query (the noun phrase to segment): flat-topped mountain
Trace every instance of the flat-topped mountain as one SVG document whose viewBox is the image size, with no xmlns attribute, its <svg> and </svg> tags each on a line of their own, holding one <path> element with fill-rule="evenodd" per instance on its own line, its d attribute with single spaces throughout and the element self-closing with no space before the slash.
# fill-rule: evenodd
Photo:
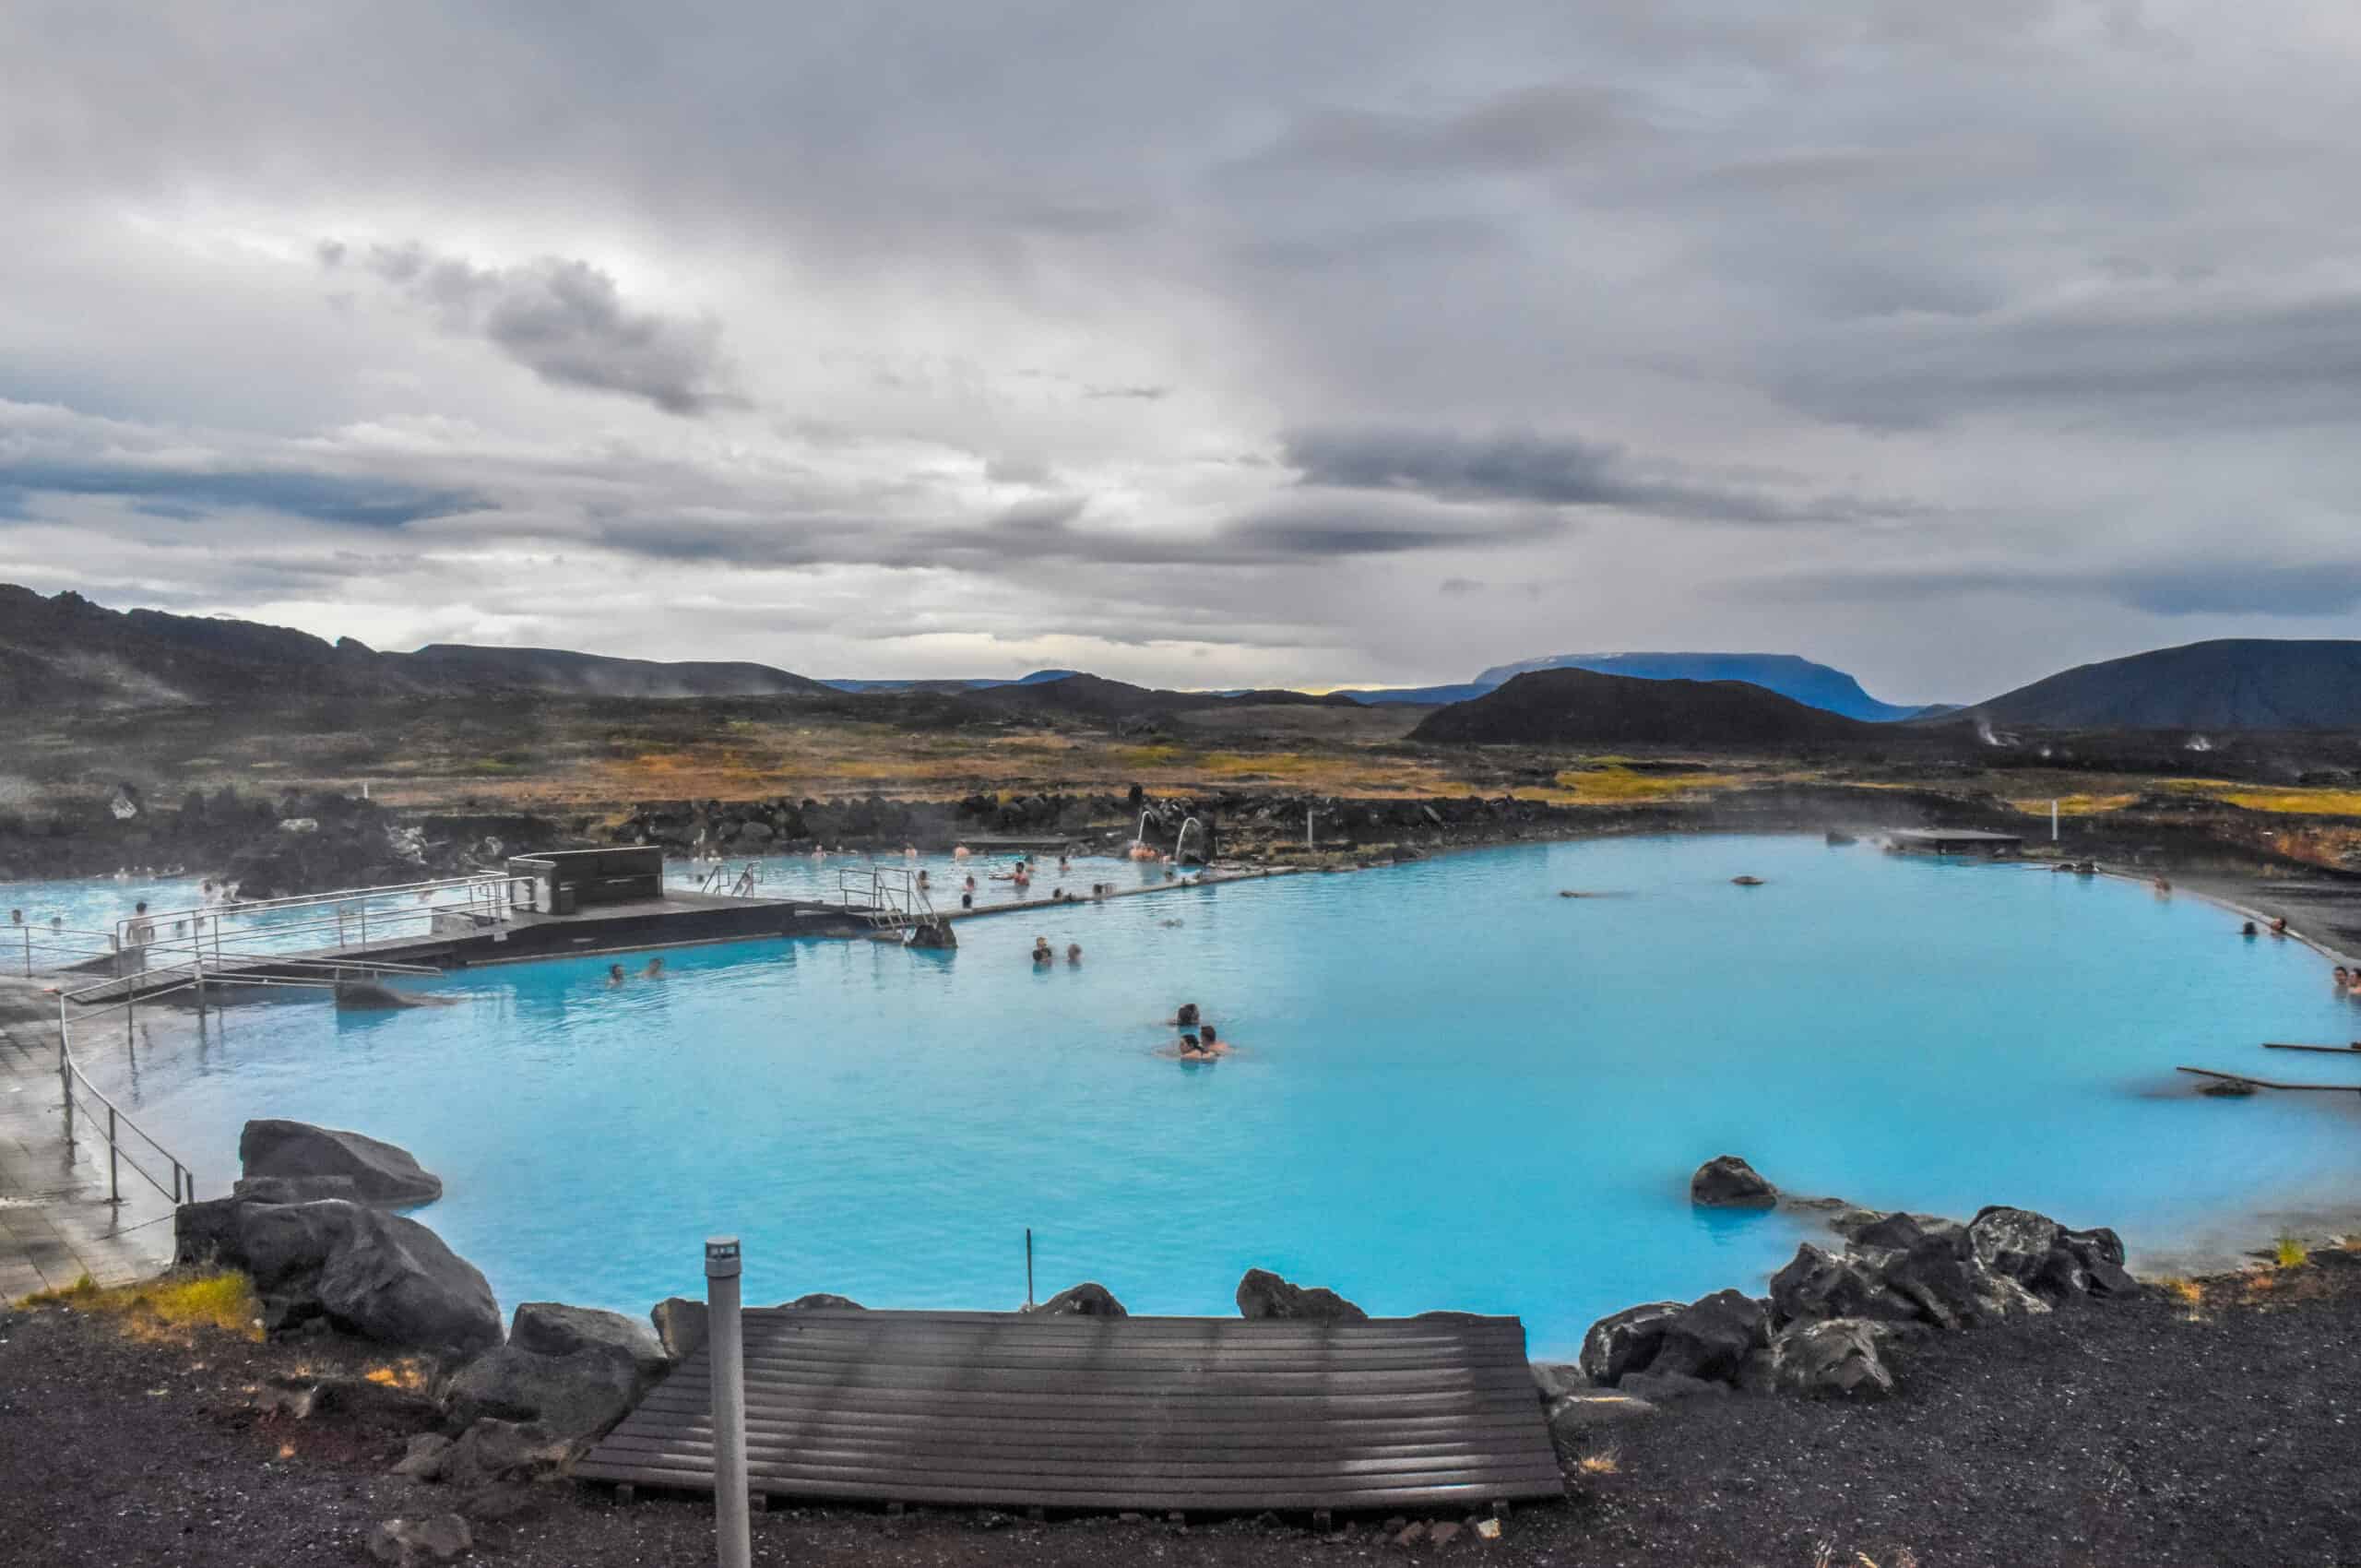
<svg viewBox="0 0 2361 1568">
<path fill-rule="evenodd" d="M 1854 741 L 1881 733 L 1878 727 L 1808 706 L 1746 682 L 1650 679 L 1602 674 L 1581 669 L 1550 669 L 1515 675 L 1492 693 L 1432 712 L 1410 733 L 1411 740 L 1465 743 L 1768 745 Z"/>
<path fill-rule="evenodd" d="M 2070 669 L 1973 707 L 1967 714 L 1997 723 L 2058 729 L 2122 730 L 2185 730 L 2194 731 L 2361 730 L 2361 640 L 2220 639 L 2154 650 Z"/>
<path fill-rule="evenodd" d="M 1705 682 L 1743 681 L 1813 707 L 1868 721 L 1883 722 L 1925 716 L 1928 707 L 1888 704 L 1871 696 L 1850 673 L 1793 655 L 1725 652 L 1624 652 L 1557 655 L 1493 667 L 1475 677 L 1477 685 L 1496 687 L 1521 673 L 1551 669 L 1573 669 L 1641 679 Z"/>
</svg>

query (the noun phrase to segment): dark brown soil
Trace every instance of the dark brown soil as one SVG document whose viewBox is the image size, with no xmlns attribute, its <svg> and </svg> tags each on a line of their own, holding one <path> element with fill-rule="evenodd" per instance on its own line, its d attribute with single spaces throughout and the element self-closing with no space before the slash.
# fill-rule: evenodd
<svg viewBox="0 0 2361 1568">
<path fill-rule="evenodd" d="M 757 1562 L 892 1565 L 1354 1562 L 1443 1556 L 1503 1564 L 1630 1565 L 2116 1565 L 2130 1568 L 2361 1563 L 2361 1255 L 2343 1253 L 2262 1277 L 2209 1281 L 2201 1305 L 2160 1289 L 2136 1301 L 2079 1305 L 2022 1326 L 1925 1342 L 1904 1359 L 1905 1392 L 1887 1404 L 1836 1406 L 1733 1396 L 1674 1408 L 1592 1448 L 1612 1466 L 1575 1470 L 1567 1504 L 1519 1509 L 1493 1543 L 1463 1529 L 1450 1543 L 1399 1546 L 1379 1520 L 1351 1520 L 1337 1536 L 1315 1537 L 1298 1521 L 1240 1520 L 1189 1526 L 1097 1518 L 1035 1524 L 974 1511 L 918 1512 L 899 1521 L 865 1510 L 780 1510 L 754 1519 Z M 115 1323 L 46 1309 L 0 1314 L 0 1563 L 285 1566 L 365 1562 L 365 1536 L 379 1519 L 449 1509 L 452 1494 L 385 1474 L 423 1417 L 397 1396 L 295 1420 L 257 1410 L 254 1391 L 274 1372 L 364 1369 L 378 1362 L 367 1348 L 332 1343 L 257 1347 L 211 1336 L 178 1344 L 126 1336 Z M 555 1481 L 523 1490 L 522 1516 L 480 1524 L 474 1561 L 541 1568 L 710 1562 L 708 1505 L 659 1498 L 620 1508 L 590 1489 Z"/>
</svg>

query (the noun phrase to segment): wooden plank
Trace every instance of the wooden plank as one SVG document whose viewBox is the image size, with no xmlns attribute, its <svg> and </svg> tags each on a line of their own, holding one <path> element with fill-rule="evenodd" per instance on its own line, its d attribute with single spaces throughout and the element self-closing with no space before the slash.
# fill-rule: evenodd
<svg viewBox="0 0 2361 1568">
<path fill-rule="evenodd" d="M 1382 1320 L 1339 1324 L 1207 1319 L 1040 1319 L 1011 1314 L 765 1310 L 746 1314 L 749 1475 L 757 1490 L 782 1495 L 927 1503 L 1219 1512 L 1280 1508 L 1371 1508 L 1558 1495 L 1563 1487 L 1515 1320 Z M 710 1491 L 712 1460 L 708 1360 L 701 1353 L 681 1366 L 575 1467 L 584 1479 Z"/>
</svg>

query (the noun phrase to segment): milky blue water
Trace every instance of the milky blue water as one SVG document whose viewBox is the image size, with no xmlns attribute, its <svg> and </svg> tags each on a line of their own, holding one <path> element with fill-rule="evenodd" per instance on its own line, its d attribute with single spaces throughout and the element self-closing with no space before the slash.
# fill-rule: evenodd
<svg viewBox="0 0 2361 1568">
<path fill-rule="evenodd" d="M 1035 1229 L 1039 1293 L 1096 1277 L 1136 1312 L 1223 1313 L 1248 1265 L 1335 1287 L 1377 1313 L 1454 1308 L 1522 1313 L 1536 1355 L 1571 1352 L 1595 1316 L 1634 1301 L 1760 1284 L 1808 1232 L 1801 1218 L 1692 1210 L 1684 1182 L 1703 1158 L 1736 1151 L 1789 1191 L 1962 1216 L 1997 1201 L 2121 1228 L 2137 1250 L 2263 1199 L 2351 1187 L 2361 1175 L 2361 1096 L 2196 1099 L 2170 1069 L 2183 1061 L 2276 1068 L 2257 1042 L 2361 1036 L 2361 1014 L 2331 992 L 2327 960 L 2294 942 L 2241 939 L 2225 910 L 2120 882 L 1825 847 L 1815 838 L 1678 837 L 1498 849 L 1364 873 L 1274 878 L 967 923 L 951 956 L 863 942 L 775 941 L 675 950 L 663 978 L 608 988 L 603 958 L 475 968 L 419 986 L 453 1005 L 389 1015 L 339 1014 L 314 1001 L 241 1008 L 197 1038 L 185 1021 L 148 1021 L 135 1064 L 120 1047 L 85 1051 L 88 1065 L 218 1191 L 232 1177 L 241 1123 L 263 1114 L 357 1128 L 410 1147 L 448 1188 L 421 1217 L 485 1270 L 504 1302 L 552 1298 L 639 1313 L 666 1293 L 697 1293 L 702 1238 L 741 1232 L 753 1301 L 830 1289 L 878 1306 L 1005 1308 L 1024 1300 L 1024 1228 Z M 1166 1019 L 1181 1000 L 1198 1001 L 1239 1051 L 1210 1067 L 1171 1061 Z M 1036 933 L 1085 946 L 1082 965 L 1037 969 L 1026 956 Z M 2307 1057 L 2300 1076 L 2361 1080 L 2361 1062 Z M 1128 863 L 1077 861 L 1074 881 L 1138 878 Z"/>
</svg>

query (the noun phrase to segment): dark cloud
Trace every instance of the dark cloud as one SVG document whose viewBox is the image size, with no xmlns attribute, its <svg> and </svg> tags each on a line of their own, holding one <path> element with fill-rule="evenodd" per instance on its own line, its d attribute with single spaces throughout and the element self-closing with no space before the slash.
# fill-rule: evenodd
<svg viewBox="0 0 2361 1568">
<path fill-rule="evenodd" d="M 1936 567 L 1836 568 L 1784 575 L 1746 584 L 1741 592 L 1769 592 L 1792 600 L 1864 602 L 1901 600 L 1921 601 L 1977 595 L 2001 595 L 2018 599 L 2096 599 L 2160 617 L 2214 615 L 2308 619 L 2343 616 L 2361 609 L 2361 560 L 2288 564 L 2194 559 L 2184 561 L 2118 564 L 2060 564 L 2049 565 L 1966 564 Z"/>
<path fill-rule="evenodd" d="M 584 261 L 548 257 L 513 268 L 483 268 L 412 245 L 372 249 L 367 265 L 376 275 L 433 312 L 447 333 L 480 337 L 550 384 L 610 392 L 641 398 L 671 414 L 696 415 L 722 407 L 743 407 L 746 400 L 729 386 L 718 324 L 711 320 L 684 321 L 625 306 L 613 277 Z"/>
<path fill-rule="evenodd" d="M 1851 497 L 1791 501 L 1757 486 L 1655 473 L 1616 445 L 1511 433 L 1475 439 L 1446 432 L 1368 428 L 1297 430 L 1285 437 L 1285 457 L 1305 485 L 1422 493 L 1444 501 L 1519 502 L 1556 507 L 1596 507 L 1726 522 L 1792 524 L 1845 520 L 1906 510 L 1894 505 L 1871 505 Z"/>
<path fill-rule="evenodd" d="M 10 487 L 19 492 L 119 497 L 132 501 L 144 515 L 187 521 L 225 510 L 258 509 L 330 523 L 372 528 L 390 528 L 482 510 L 492 505 L 482 495 L 466 491 L 424 487 L 396 480 L 284 469 L 217 469 L 122 462 L 69 462 L 0 456 L 0 494 Z"/>
<path fill-rule="evenodd" d="M 1304 164 L 1394 174 L 1548 171 L 1647 127 L 1628 93 L 1618 89 L 1574 84 L 1548 84 L 1520 89 L 1453 112 L 1421 114 L 1354 108 L 1326 108 L 1302 114 L 1254 160 L 1253 164 Z"/>
</svg>

